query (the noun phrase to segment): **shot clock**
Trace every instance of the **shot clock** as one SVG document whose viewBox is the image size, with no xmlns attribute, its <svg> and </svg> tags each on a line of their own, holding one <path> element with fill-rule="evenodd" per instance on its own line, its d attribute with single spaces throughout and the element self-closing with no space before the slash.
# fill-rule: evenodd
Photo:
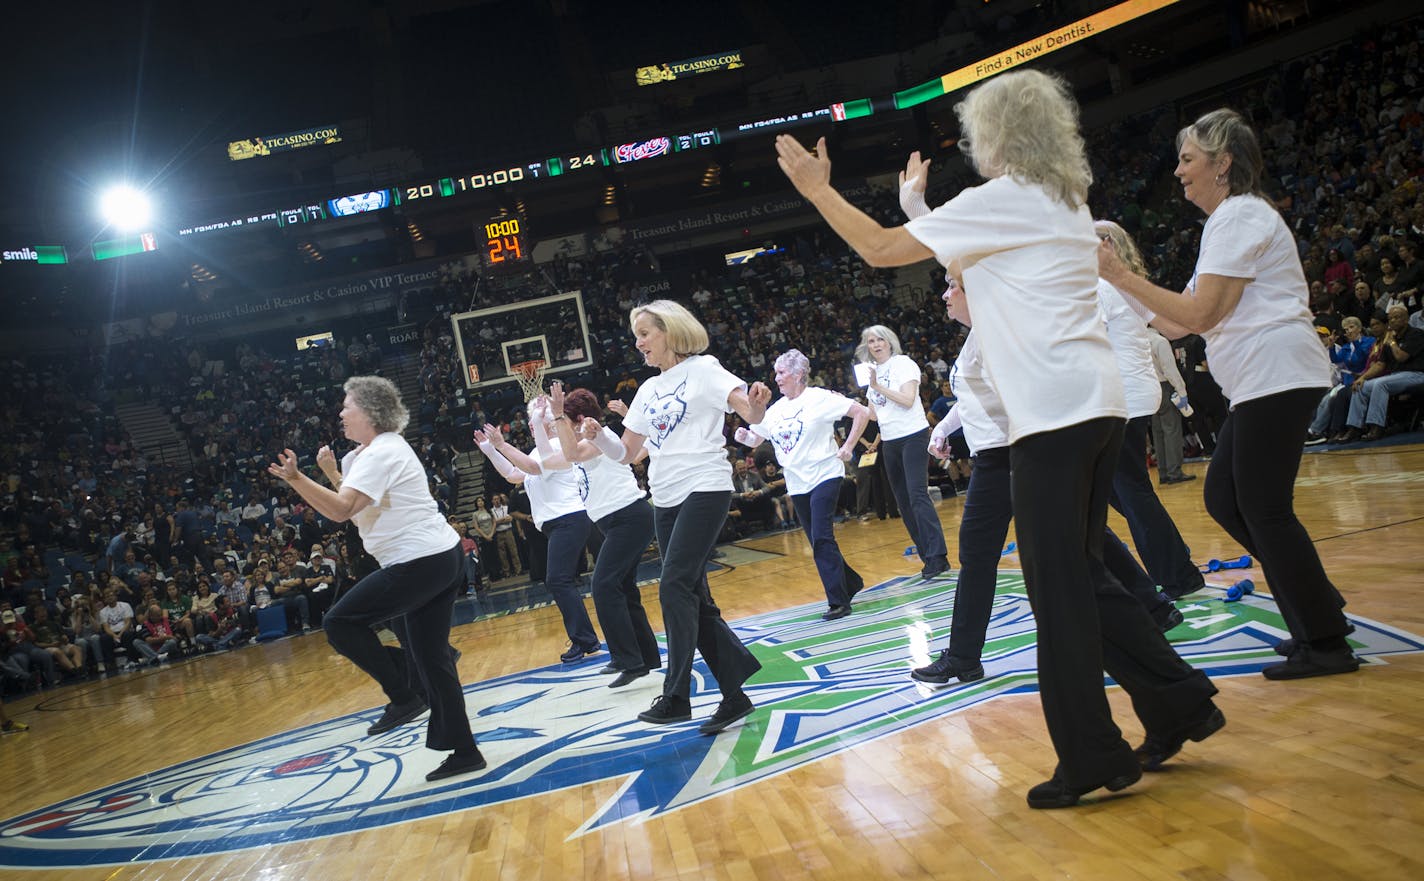
<svg viewBox="0 0 1424 881">
<path fill-rule="evenodd" d="M 520 264 L 528 259 L 527 243 L 522 218 L 507 215 L 491 219 L 476 228 L 477 238 L 484 240 L 483 251 L 485 266 L 492 268 Z"/>
</svg>

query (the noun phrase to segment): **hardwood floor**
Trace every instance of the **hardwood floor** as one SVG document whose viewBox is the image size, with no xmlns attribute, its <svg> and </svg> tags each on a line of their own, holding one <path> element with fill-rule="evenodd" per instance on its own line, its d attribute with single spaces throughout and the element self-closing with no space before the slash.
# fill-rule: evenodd
<svg viewBox="0 0 1424 881">
<path fill-rule="evenodd" d="M 570 714 L 525 725 L 569 735 L 567 745 L 548 753 L 549 773 L 487 806 L 410 802 L 399 822 L 315 838 L 237 819 L 222 834 L 251 846 L 183 857 L 181 830 L 117 865 L 76 852 L 64 868 L 3 869 L 6 878 L 77 881 L 132 879 L 651 879 L 1087 878 L 1100 879 L 1363 879 L 1424 877 L 1424 653 L 1378 655 L 1357 675 L 1271 683 L 1254 673 L 1217 678 L 1228 727 L 1124 792 L 1068 811 L 1032 811 L 1024 804 L 1025 789 L 1050 775 L 1053 760 L 1036 693 L 996 694 L 924 722 L 855 737 L 815 758 L 731 788 L 709 779 L 706 797 L 682 807 L 632 817 L 638 798 L 664 798 L 662 775 L 636 774 L 644 741 L 596 745 L 575 738 L 601 712 L 628 719 L 657 692 L 656 674 L 620 695 L 584 678 L 525 673 L 554 665 L 566 641 L 554 607 L 462 625 L 453 632 L 462 681 L 526 690 L 521 701 L 567 689 Z M 171 820 L 197 812 L 219 785 L 245 793 L 246 809 L 305 803 L 304 824 L 342 817 L 342 802 L 323 790 L 337 775 L 291 789 L 310 758 L 282 738 L 379 705 L 380 691 L 315 634 L 31 696 L 6 704 L 7 713 L 32 725 L 28 733 L 0 738 L 0 759 L 8 785 L 0 799 L 0 826 L 0 864 L 19 840 L 76 848 L 107 821 L 112 839 L 155 832 L 116 808 L 34 818 L 33 812 L 127 780 Z M 1295 500 L 1299 512 L 1353 616 L 1424 635 L 1424 446 L 1308 454 L 1304 457 Z M 749 543 L 779 556 L 712 575 L 713 590 L 729 622 L 774 615 L 823 600 L 804 535 L 797 530 Z M 898 521 L 842 524 L 836 531 L 841 547 L 870 584 L 910 574 L 919 564 L 901 555 L 909 540 Z M 1160 490 L 1199 562 L 1243 553 L 1204 514 L 1200 480 Z M 683 756 L 692 778 L 714 758 L 725 775 L 766 757 L 747 748 L 754 731 L 699 738 L 689 729 L 655 755 Z M 236 768 L 170 785 L 160 770 L 253 743 L 301 757 L 249 780 Z M 476 689 L 467 700 L 472 719 L 499 709 L 499 736 L 483 740 L 492 765 L 517 777 L 529 746 L 519 706 L 484 706 Z M 826 650 L 819 663 L 878 649 L 860 599 L 844 633 L 865 641 Z M 324 747 L 320 758 L 344 773 L 374 775 L 382 768 L 356 737 L 349 755 Z M 1112 709 L 1130 742 L 1142 735 L 1124 694 L 1111 689 Z M 406 765 L 433 766 L 439 757 L 418 748 L 423 726 L 413 726 Z M 953 549 L 961 501 L 950 499 L 938 507 Z M 579 775 L 594 762 L 624 762 L 613 776 Z M 656 629 L 660 626 L 655 587 L 643 592 Z M 787 637 L 783 658 L 801 657 L 803 646 Z"/>
</svg>

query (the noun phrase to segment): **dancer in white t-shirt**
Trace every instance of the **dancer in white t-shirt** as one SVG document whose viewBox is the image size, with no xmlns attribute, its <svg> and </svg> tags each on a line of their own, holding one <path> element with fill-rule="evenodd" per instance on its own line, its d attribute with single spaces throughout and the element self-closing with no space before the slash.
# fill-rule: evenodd
<svg viewBox="0 0 1424 881">
<path fill-rule="evenodd" d="M 566 394 L 560 382 L 555 381 L 550 388 L 550 409 L 561 456 L 577 474 L 579 491 L 589 516 L 603 536 L 593 570 L 591 593 L 612 661 L 603 671 L 618 674 L 608 687 L 621 688 L 661 666 L 659 646 L 643 606 L 637 580 L 638 565 L 654 534 L 654 513 L 629 466 L 605 457 L 591 438 L 602 432 L 607 443 L 618 444 L 617 436 L 596 424 L 603 412 L 594 393 L 577 387 Z M 555 459 L 545 457 L 544 463 L 553 468 Z"/>
<path fill-rule="evenodd" d="M 1239 113 L 1224 109 L 1206 114 L 1179 132 L 1177 174 L 1186 198 L 1207 214 L 1194 275 L 1183 293 L 1166 290 L 1135 273 L 1105 243 L 1099 250 L 1101 275 L 1144 307 L 1152 324 L 1172 339 L 1196 332 L 1204 338 L 1212 372 L 1231 406 L 1204 482 L 1205 504 L 1212 517 L 1260 563 L 1292 635 L 1279 649 L 1286 659 L 1261 671 L 1268 679 L 1289 679 L 1354 672 L 1360 665 L 1345 637 L 1353 629 L 1342 612 L 1343 600 L 1326 574 L 1315 547 L 1293 510 L 1293 489 L 1306 432 L 1318 402 L 1331 384 L 1330 363 L 1315 331 L 1304 274 L 1293 234 L 1274 206 L 1259 194 L 1263 163 L 1256 135 Z"/>
<path fill-rule="evenodd" d="M 1150 739 L 1176 745 L 1206 736 L 1225 724 L 1211 700 L 1215 687 L 1182 673 L 1182 663 L 1143 608 L 1103 567 L 1102 545 L 1111 481 L 1126 415 L 1122 385 L 1096 304 L 1096 238 L 1085 200 L 1091 176 L 1078 123 L 1078 109 L 1066 83 L 1051 74 L 1028 70 L 1004 73 L 978 86 L 955 109 L 977 170 L 988 179 L 903 227 L 886 228 L 844 199 L 830 184 L 830 162 L 823 139 L 812 154 L 786 134 L 777 138 L 778 163 L 799 191 L 871 266 L 904 266 L 933 257 L 947 268 L 958 263 L 987 374 L 1007 413 L 1013 505 L 1026 584 L 1037 622 L 1039 695 L 1058 760 L 1052 778 L 1030 789 L 1027 802 L 1034 808 L 1067 808 L 1096 788 L 1123 789 L 1140 779 L 1142 766 L 1111 717 L 1102 675 L 1105 669 L 1129 694 Z"/>
<path fill-rule="evenodd" d="M 735 440 L 754 448 L 769 439 L 787 484 L 787 491 L 810 544 L 829 607 L 823 618 L 832 620 L 848 616 L 852 597 L 865 586 L 859 574 L 846 562 L 834 537 L 833 517 L 844 474 L 844 463 L 849 461 L 870 416 L 867 407 L 827 389 L 809 386 L 810 360 L 798 349 L 789 349 L 774 361 L 775 381 L 783 396 L 768 408 L 762 422 L 736 430 Z M 847 416 L 853 420 L 849 434 L 841 445 L 835 443 L 834 424 Z"/>
<path fill-rule="evenodd" d="M 889 327 L 874 325 L 864 329 L 855 359 L 869 368 L 867 394 L 872 418 L 879 423 L 881 463 L 907 530 L 923 564 L 921 577 L 938 578 L 949 571 L 942 526 L 928 493 L 928 457 L 926 450 L 929 426 L 918 391 L 922 373 L 918 365 L 902 352 L 899 338 Z"/>
<path fill-rule="evenodd" d="M 498 429 L 490 425 L 473 433 L 478 447 L 506 480 L 513 484 L 522 484 L 528 495 L 534 526 L 546 539 L 546 562 L 544 583 L 559 609 L 570 644 L 559 660 L 567 664 L 576 663 L 602 649 L 578 587 L 578 573 L 592 525 L 583 503 L 578 469 L 571 469 L 560 453 L 548 447 L 547 435 L 552 423 L 547 407 L 547 399 L 541 397 L 528 403 L 528 420 L 531 432 L 536 439 L 536 449 L 525 454 L 507 443 Z M 541 436 L 545 440 L 543 452 L 537 446 Z"/>
<path fill-rule="evenodd" d="M 722 701 L 712 717 L 698 729 L 712 735 L 750 714 L 754 707 L 740 686 L 762 666 L 726 624 L 712 599 L 705 572 L 728 512 L 732 488 L 732 467 L 723 446 L 724 413 L 735 412 L 750 424 L 763 421 L 771 391 L 760 382 L 748 386 L 705 352 L 709 342 L 707 331 L 687 309 L 674 301 L 658 300 L 632 309 L 630 321 L 637 348 L 647 363 L 661 371 L 640 385 L 624 419 L 622 437 L 615 443 L 600 433 L 593 438 L 608 457 L 630 464 L 645 452 L 650 460 L 648 473 L 662 562 L 659 596 L 667 638 L 667 668 L 662 695 L 638 719 L 657 725 L 689 720 L 693 652 L 701 651 L 722 693 Z"/>
<path fill-rule="evenodd" d="M 401 434 L 410 417 L 393 383 L 381 377 L 363 376 L 347 379 L 341 419 L 345 436 L 359 445 L 342 459 L 340 489 L 335 491 L 317 483 L 300 471 L 296 454 L 285 449 L 267 471 L 284 481 L 321 515 L 334 522 L 354 521 L 366 551 L 381 565 L 345 592 L 322 619 L 330 646 L 377 680 L 391 701 L 377 725 L 386 729 L 411 720 L 424 711 L 427 702 L 416 693 L 371 628 L 377 622 L 400 617 L 412 661 L 429 698 L 430 712 L 426 742 L 429 749 L 454 751 L 425 778 L 433 781 L 482 769 L 487 765 L 476 745 L 465 710 L 464 697 L 448 642 L 455 597 L 465 591 L 464 561 L 458 535 L 442 517 L 431 494 L 425 469 Z"/>
</svg>

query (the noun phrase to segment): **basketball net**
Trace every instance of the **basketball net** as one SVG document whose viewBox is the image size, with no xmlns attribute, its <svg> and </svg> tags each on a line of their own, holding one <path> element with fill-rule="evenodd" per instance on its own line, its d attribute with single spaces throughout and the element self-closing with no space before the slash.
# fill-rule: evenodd
<svg viewBox="0 0 1424 881">
<path fill-rule="evenodd" d="M 546 362 L 540 358 L 510 365 L 514 376 L 518 382 L 526 402 L 532 401 L 543 393 L 542 382 L 547 366 Z"/>
</svg>

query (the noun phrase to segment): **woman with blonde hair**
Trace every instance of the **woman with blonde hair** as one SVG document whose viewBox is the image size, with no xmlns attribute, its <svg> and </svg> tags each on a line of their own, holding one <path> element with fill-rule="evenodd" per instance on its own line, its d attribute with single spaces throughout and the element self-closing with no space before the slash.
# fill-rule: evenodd
<svg viewBox="0 0 1424 881">
<path fill-rule="evenodd" d="M 899 338 L 891 329 L 881 324 L 864 328 L 856 354 L 857 362 L 867 366 L 867 399 L 870 405 L 870 417 L 878 422 L 883 469 L 907 530 L 923 564 L 921 577 L 934 578 L 948 573 L 947 551 L 942 526 L 928 493 L 928 461 L 927 444 L 929 425 L 919 394 L 921 370 L 913 360 L 902 353 Z"/>
<path fill-rule="evenodd" d="M 1161 407 L 1163 392 L 1153 360 L 1151 334 L 1145 319 L 1108 280 L 1099 278 L 1097 288 L 1099 306 L 1124 386 L 1128 418 L 1112 484 L 1111 505 L 1126 519 L 1135 547 L 1153 581 L 1173 601 L 1200 589 L 1205 581 L 1177 527 L 1156 494 L 1146 464 L 1146 447 L 1152 419 Z M 1145 264 L 1133 239 L 1116 223 L 1100 219 L 1093 224 L 1099 239 L 1121 256 L 1124 262 L 1145 273 Z M 1138 596 L 1150 609 L 1160 605 L 1155 589 L 1150 596 Z"/>
<path fill-rule="evenodd" d="M 666 673 L 662 695 L 638 719 L 658 725 L 691 719 L 691 676 L 694 651 L 701 651 L 721 691 L 722 700 L 710 719 L 698 729 L 705 734 L 715 734 L 751 713 L 754 707 L 741 686 L 762 666 L 726 624 L 712 598 L 704 573 L 727 515 L 732 491 L 732 468 L 723 446 L 724 413 L 734 412 L 750 424 L 762 422 L 771 393 L 760 381 L 749 386 L 704 352 L 710 342 L 705 328 L 685 307 L 673 301 L 659 300 L 631 309 L 630 322 L 636 347 L 646 364 L 661 371 L 641 384 L 624 418 L 622 438 L 614 439 L 590 425 L 591 438 L 605 456 L 628 465 L 647 454 L 656 534 L 662 557 L 659 596 L 667 638 Z"/>
<path fill-rule="evenodd" d="M 1097 305 L 1096 235 L 1085 201 L 1091 178 L 1073 97 L 1062 79 L 1028 69 L 1000 75 L 973 89 L 957 107 L 966 148 L 985 181 L 902 227 L 886 228 L 850 204 L 830 186 L 830 162 L 823 139 L 812 155 L 790 136 L 777 137 L 778 162 L 797 189 L 868 263 L 877 266 L 902 266 L 933 257 L 948 269 L 957 263 L 985 369 L 1006 413 L 1012 500 L 1027 589 L 1037 622 L 1039 695 L 1058 761 L 1051 779 L 1029 789 L 1028 804 L 1035 808 L 1069 808 L 1094 789 L 1121 790 L 1140 779 L 1143 765 L 1158 763 L 1188 740 L 1201 740 L 1225 724 L 1211 699 L 1216 688 L 1175 654 L 1144 608 L 1104 567 L 1102 548 L 1111 483 L 1127 413 L 1122 384 Z M 1103 670 L 1127 691 L 1147 733 L 1146 752 L 1136 756 L 1114 722 L 1104 689 Z"/>
<path fill-rule="evenodd" d="M 1308 288 L 1293 234 L 1273 205 L 1259 193 L 1263 162 L 1255 132 L 1238 113 L 1224 108 L 1206 114 L 1178 132 L 1176 173 L 1187 199 L 1207 214 L 1194 275 L 1183 293 L 1165 290 L 1135 272 L 1106 244 L 1099 250 L 1100 273 L 1121 292 L 1137 300 L 1169 339 L 1196 332 L 1204 338 L 1212 372 L 1232 408 L 1220 431 L 1203 487 L 1207 510 L 1226 532 L 1260 562 L 1292 635 L 1280 649 L 1287 659 L 1261 671 L 1267 679 L 1288 679 L 1353 672 L 1360 666 L 1345 637 L 1352 628 L 1342 611 L 1343 601 L 1326 574 L 1311 539 L 1293 511 L 1293 488 L 1307 431 L 1321 397 L 1331 385 L 1329 359 L 1318 338 L 1308 303 Z"/>
</svg>

